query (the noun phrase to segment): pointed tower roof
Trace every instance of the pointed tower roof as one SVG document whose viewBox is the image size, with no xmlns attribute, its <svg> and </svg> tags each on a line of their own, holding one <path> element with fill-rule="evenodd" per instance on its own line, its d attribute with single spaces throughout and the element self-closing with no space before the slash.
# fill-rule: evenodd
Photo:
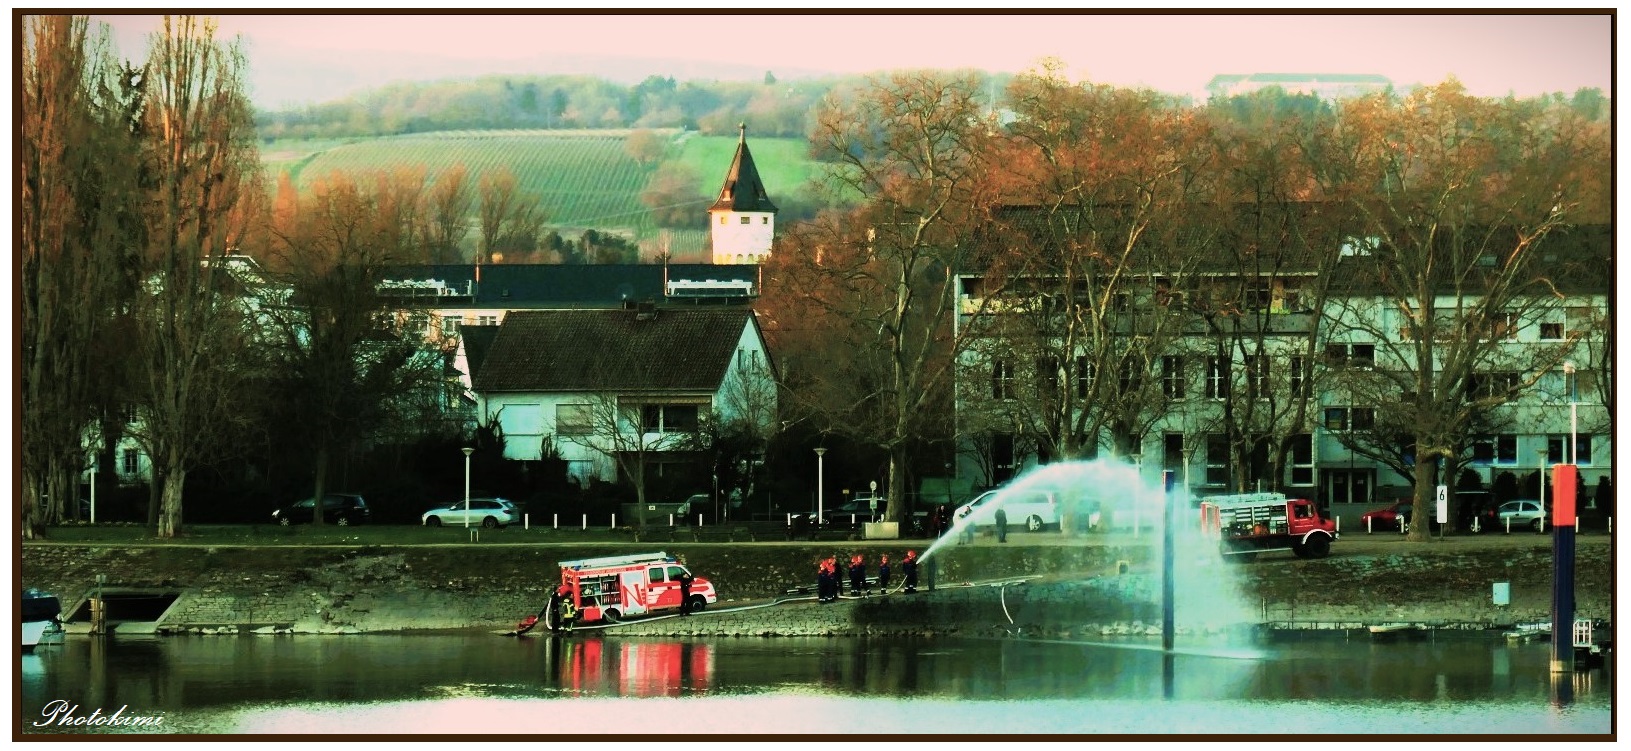
<svg viewBox="0 0 1631 751">
<path fill-rule="evenodd" d="M 759 177 L 750 152 L 745 142 L 745 123 L 740 123 L 738 148 L 717 200 L 708 210 L 771 212 L 777 211 Z"/>
</svg>

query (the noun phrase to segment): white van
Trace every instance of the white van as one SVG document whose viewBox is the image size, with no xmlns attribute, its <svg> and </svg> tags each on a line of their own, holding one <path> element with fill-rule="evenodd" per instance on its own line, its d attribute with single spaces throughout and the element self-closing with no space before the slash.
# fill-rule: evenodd
<svg viewBox="0 0 1631 751">
<path fill-rule="evenodd" d="M 1022 528 L 1035 532 L 1051 527 L 1058 528 L 1059 520 L 1058 500 L 1052 493 L 1035 490 L 998 490 L 986 491 L 954 512 L 953 519 L 960 523 L 966 517 L 971 517 L 971 523 L 980 526 L 991 526 L 995 524 L 995 510 L 999 505 L 1003 508 L 1009 528 Z M 993 503 L 1000 498 L 1001 503 Z"/>
</svg>

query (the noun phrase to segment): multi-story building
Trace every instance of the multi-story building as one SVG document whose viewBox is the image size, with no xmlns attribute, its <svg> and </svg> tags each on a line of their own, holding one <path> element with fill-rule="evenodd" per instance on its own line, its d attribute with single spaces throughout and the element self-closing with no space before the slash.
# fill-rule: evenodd
<svg viewBox="0 0 1631 751">
<path fill-rule="evenodd" d="M 1313 254 L 1259 275 L 1185 260 L 1181 268 L 1149 266 L 1119 281 L 1115 292 L 1088 280 L 1038 275 L 997 280 L 984 270 L 959 273 L 956 330 L 967 342 L 960 355 L 956 405 L 959 445 L 956 473 L 976 486 L 999 485 L 1061 455 L 1088 459 L 1112 457 L 1131 465 L 1152 488 L 1167 469 L 1195 496 L 1259 489 L 1285 491 L 1336 504 L 1365 503 L 1409 495 L 1412 447 L 1388 443 L 1409 433 L 1399 422 L 1405 393 L 1378 391 L 1376 374 L 1405 369 L 1413 332 L 1395 304 L 1362 283 L 1363 243 L 1347 242 L 1322 262 Z M 1551 294 L 1515 300 L 1512 312 L 1490 315 L 1488 346 L 1465 384 L 1465 398 L 1487 406 L 1468 411 L 1456 476 L 1436 479 L 1452 486 L 1474 475 L 1486 489 L 1509 481 L 1527 497 L 1542 465 L 1578 463 L 1587 507 L 1599 481 L 1612 475 L 1607 391 L 1607 279 L 1572 272 L 1555 277 Z M 1585 232 L 1590 247 L 1574 247 L 1592 257 L 1606 257 L 1607 234 Z M 1452 321 L 1466 299 L 1437 299 L 1435 316 Z M 1537 261 L 1553 269 L 1568 262 L 1550 250 Z M 1060 324 L 1075 305 L 1084 310 L 1072 330 Z"/>
<path fill-rule="evenodd" d="M 745 124 L 739 126 L 740 134 L 738 146 L 729 170 L 716 200 L 709 208 L 713 263 L 718 265 L 739 264 L 756 264 L 765 259 L 771 251 L 777 210 L 761 180 L 745 139 Z"/>
</svg>

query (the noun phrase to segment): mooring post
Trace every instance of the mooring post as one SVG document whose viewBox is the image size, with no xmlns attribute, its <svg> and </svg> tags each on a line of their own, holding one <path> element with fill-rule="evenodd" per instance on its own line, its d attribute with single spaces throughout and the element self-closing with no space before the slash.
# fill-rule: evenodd
<svg viewBox="0 0 1631 751">
<path fill-rule="evenodd" d="M 1174 569 L 1174 518 L 1173 508 L 1175 472 L 1166 469 L 1163 473 L 1163 514 L 1162 518 L 1163 534 L 1163 563 L 1162 586 L 1163 609 L 1162 614 L 1162 638 L 1164 651 L 1169 652 L 1173 649 L 1175 626 L 1174 599 L 1175 580 Z"/>
<path fill-rule="evenodd" d="M 1573 672 L 1575 651 L 1573 631 L 1574 609 L 1575 507 L 1577 492 L 1578 470 L 1573 464 L 1557 464 L 1552 468 L 1555 490 L 1553 504 L 1553 601 L 1551 673 Z"/>
<path fill-rule="evenodd" d="M 103 587 L 106 582 L 106 575 L 100 573 L 96 575 L 96 590 L 91 602 L 91 628 L 90 633 L 99 635 L 105 633 L 105 604 L 103 594 Z"/>
</svg>

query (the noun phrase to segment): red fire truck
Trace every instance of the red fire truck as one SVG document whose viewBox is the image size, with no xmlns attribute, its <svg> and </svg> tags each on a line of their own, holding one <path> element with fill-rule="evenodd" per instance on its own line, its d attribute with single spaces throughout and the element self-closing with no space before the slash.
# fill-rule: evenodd
<svg viewBox="0 0 1631 751">
<path fill-rule="evenodd" d="M 1238 495 L 1208 497 L 1201 500 L 1201 527 L 1203 534 L 1218 542 L 1221 553 L 1249 559 L 1262 551 L 1290 549 L 1301 558 L 1322 558 L 1329 555 L 1331 543 L 1338 537 L 1335 521 L 1322 517 L 1317 506 L 1311 500 L 1289 499 L 1279 493 L 1250 493 Z"/>
<path fill-rule="evenodd" d="M 560 561 L 560 585 L 565 587 L 578 613 L 577 623 L 616 622 L 626 617 L 671 610 L 677 611 L 681 605 L 680 576 L 688 569 L 675 558 L 663 552 Z M 717 601 L 715 589 L 708 580 L 698 577 L 693 579 L 690 592 L 690 612 L 696 612 Z M 551 631 L 560 628 L 560 607 L 547 607 L 544 614 L 544 623 Z"/>
</svg>

